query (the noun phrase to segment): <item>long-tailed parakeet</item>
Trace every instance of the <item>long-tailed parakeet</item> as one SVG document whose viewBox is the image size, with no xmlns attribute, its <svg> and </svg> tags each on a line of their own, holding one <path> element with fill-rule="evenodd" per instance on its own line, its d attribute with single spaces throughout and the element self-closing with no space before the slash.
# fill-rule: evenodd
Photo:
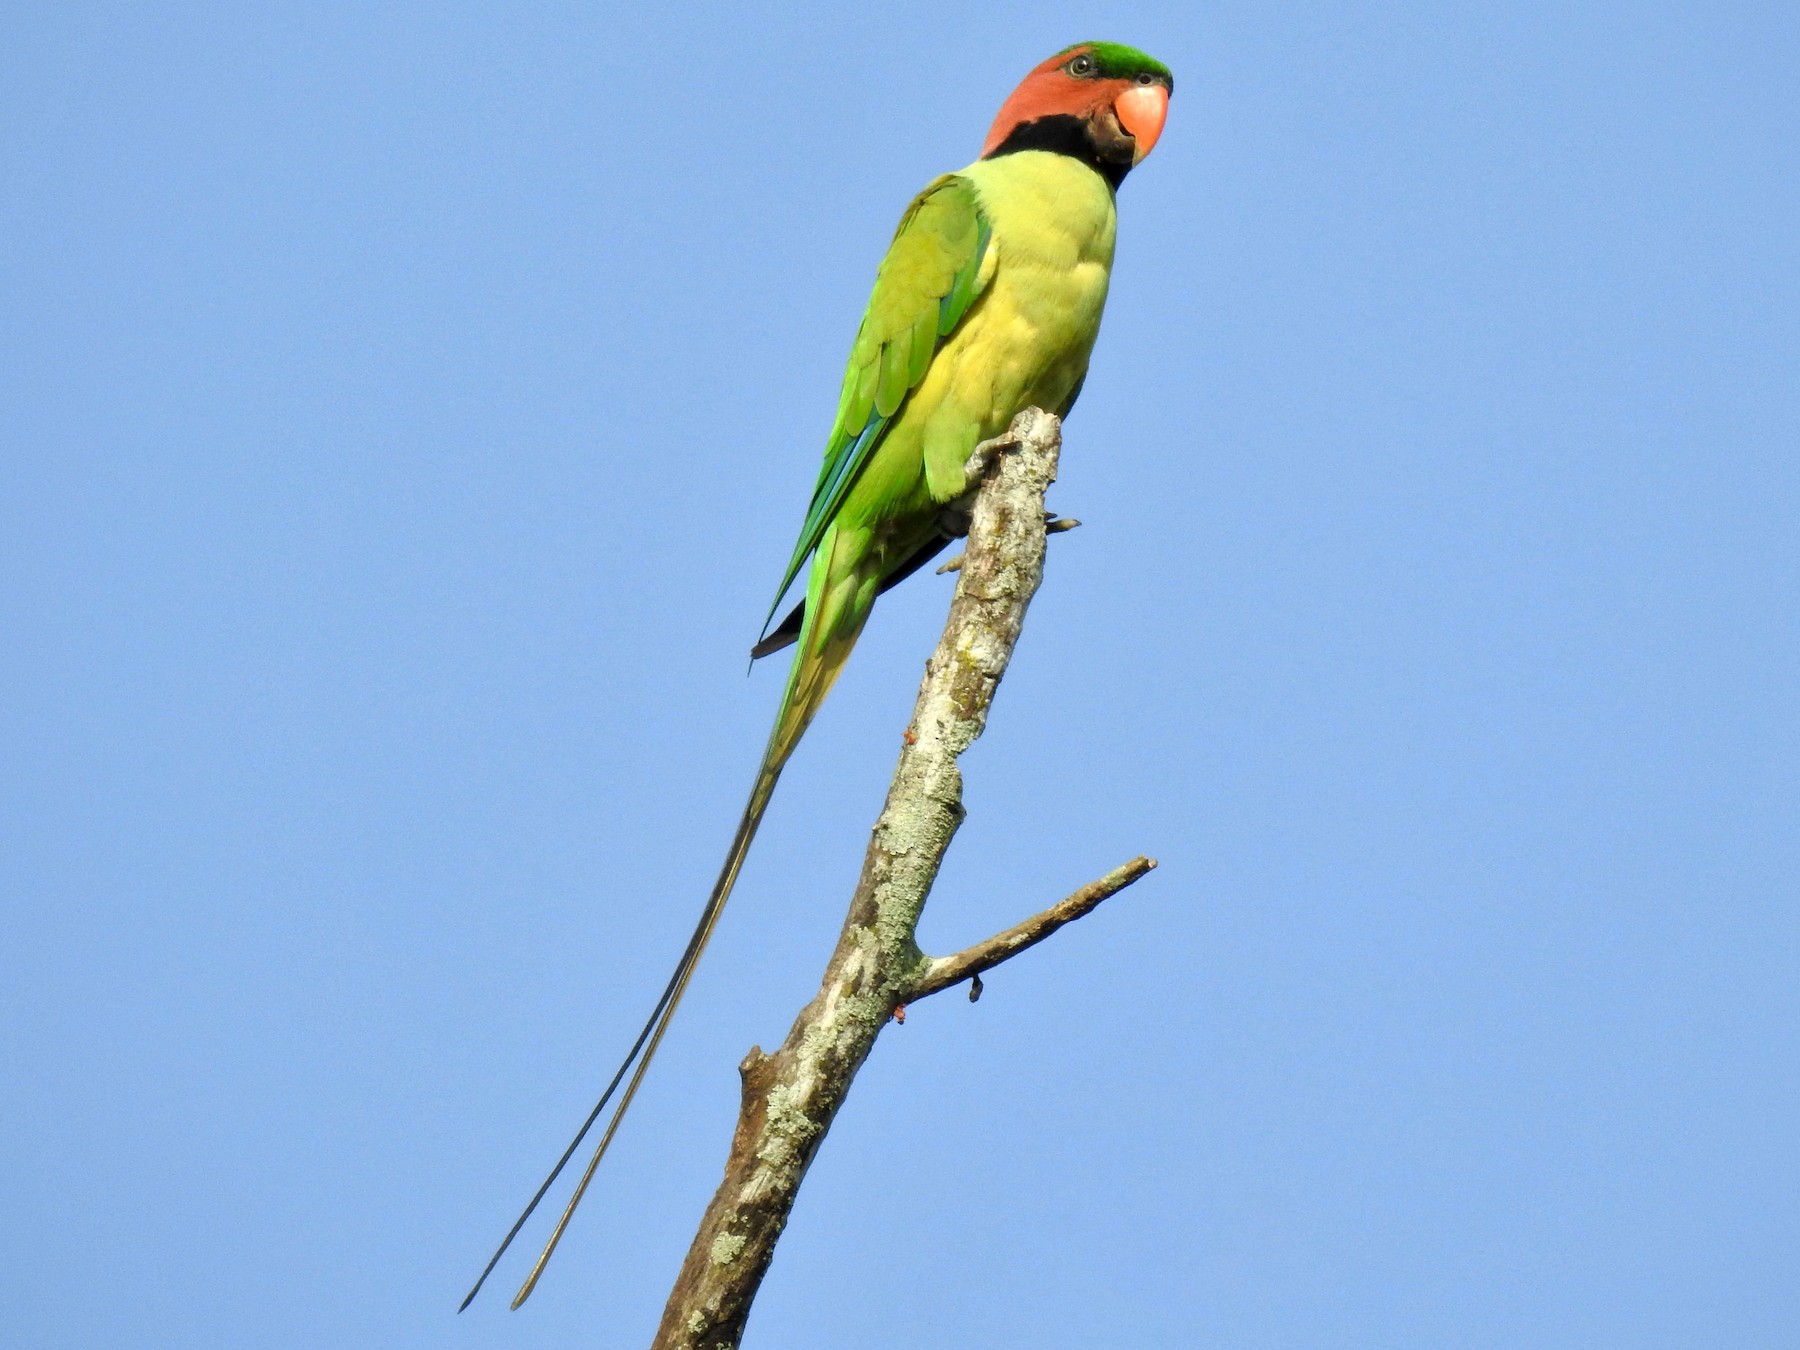
<svg viewBox="0 0 1800 1350">
<path fill-rule="evenodd" d="M 794 647 L 784 693 L 743 816 L 697 927 L 648 1021 L 589 1118 L 482 1274 L 483 1281 L 629 1072 L 624 1094 L 567 1209 L 513 1305 L 527 1298 L 642 1080 L 745 860 L 781 771 L 845 664 L 878 595 L 935 555 L 949 537 L 947 521 L 972 492 L 964 468 L 976 444 L 1003 433 L 1018 412 L 1033 405 L 1066 415 L 1081 390 L 1107 295 L 1116 229 L 1115 193 L 1130 170 L 1150 152 L 1163 128 L 1173 81 L 1168 68 L 1138 50 L 1118 44 L 1088 41 L 1059 52 L 1032 70 L 1004 102 L 974 163 L 931 182 L 909 205 L 879 267 L 875 287 L 855 338 L 817 483 L 753 657 Z M 805 596 L 782 623 L 768 630 L 783 597 L 804 570 Z"/>
</svg>

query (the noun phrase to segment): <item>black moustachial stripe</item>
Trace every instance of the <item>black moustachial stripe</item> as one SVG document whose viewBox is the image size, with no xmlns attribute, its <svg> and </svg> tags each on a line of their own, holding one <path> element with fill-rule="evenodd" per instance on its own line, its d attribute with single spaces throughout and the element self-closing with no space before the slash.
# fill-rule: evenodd
<svg viewBox="0 0 1800 1350">
<path fill-rule="evenodd" d="M 1088 121 L 1071 114 L 1054 114 L 1019 124 L 985 159 L 1030 150 L 1042 150 L 1067 155 L 1093 168 L 1115 191 L 1132 166 L 1129 156 L 1122 160 L 1103 156 Z"/>
</svg>

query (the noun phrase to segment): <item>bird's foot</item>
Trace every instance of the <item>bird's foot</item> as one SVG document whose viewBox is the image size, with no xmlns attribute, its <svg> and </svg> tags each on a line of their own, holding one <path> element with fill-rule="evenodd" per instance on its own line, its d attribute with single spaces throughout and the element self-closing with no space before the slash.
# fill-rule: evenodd
<svg viewBox="0 0 1800 1350">
<path fill-rule="evenodd" d="M 965 462 L 964 470 L 966 490 L 971 493 L 978 489 L 999 454 L 1017 449 L 1020 443 L 1009 431 L 978 444 Z"/>
</svg>

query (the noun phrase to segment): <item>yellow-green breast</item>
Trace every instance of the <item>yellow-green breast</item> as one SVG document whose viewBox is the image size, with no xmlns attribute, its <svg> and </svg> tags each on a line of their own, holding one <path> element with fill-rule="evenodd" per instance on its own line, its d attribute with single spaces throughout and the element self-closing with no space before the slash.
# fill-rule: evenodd
<svg viewBox="0 0 1800 1350">
<path fill-rule="evenodd" d="M 1105 303 L 1116 233 L 1113 193 L 1096 172 L 1070 157 L 1046 151 L 1025 151 L 976 162 L 957 174 L 974 185 L 992 233 L 982 268 L 982 292 L 909 397 L 843 509 L 844 520 L 869 519 L 875 510 L 890 519 L 895 502 L 911 498 L 922 512 L 963 495 L 963 466 L 976 443 L 1000 433 L 1027 405 L 1059 410 L 1068 402 L 1085 374 Z"/>
</svg>

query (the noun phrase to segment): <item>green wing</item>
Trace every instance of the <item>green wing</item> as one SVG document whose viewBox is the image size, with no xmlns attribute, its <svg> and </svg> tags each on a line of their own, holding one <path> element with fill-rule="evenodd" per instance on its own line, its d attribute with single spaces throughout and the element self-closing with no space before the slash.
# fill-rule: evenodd
<svg viewBox="0 0 1800 1350">
<path fill-rule="evenodd" d="M 874 453 L 910 391 L 923 379 L 937 350 L 955 329 L 979 293 L 980 267 L 990 239 L 990 225 L 981 213 L 973 185 L 956 175 L 945 175 L 928 186 L 910 205 L 879 268 L 874 290 L 849 358 L 837 412 L 820 475 L 800 535 L 764 625 L 765 632 L 782 598 L 819 542 L 858 475 Z"/>
</svg>

